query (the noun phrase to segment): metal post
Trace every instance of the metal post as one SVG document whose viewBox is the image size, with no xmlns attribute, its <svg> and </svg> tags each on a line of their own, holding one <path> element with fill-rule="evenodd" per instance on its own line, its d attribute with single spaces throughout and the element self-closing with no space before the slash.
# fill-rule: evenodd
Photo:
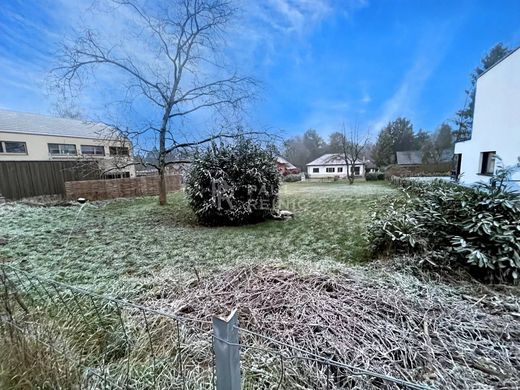
<svg viewBox="0 0 520 390">
<path fill-rule="evenodd" d="M 214 347 L 216 372 L 216 386 L 217 390 L 240 390 L 241 384 L 240 369 L 239 333 L 237 328 L 238 320 L 237 310 L 234 308 L 230 315 L 224 319 L 213 316 Z"/>
</svg>

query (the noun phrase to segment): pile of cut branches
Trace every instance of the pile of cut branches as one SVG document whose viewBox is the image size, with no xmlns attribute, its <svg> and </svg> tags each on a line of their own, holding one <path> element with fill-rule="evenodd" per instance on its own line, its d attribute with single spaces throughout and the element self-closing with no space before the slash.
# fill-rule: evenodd
<svg viewBox="0 0 520 390">
<path fill-rule="evenodd" d="M 376 267 L 382 265 L 377 263 L 369 268 L 348 268 L 334 276 L 319 274 L 302 275 L 287 270 L 265 266 L 241 267 L 187 284 L 181 293 L 163 290 L 153 304 L 185 316 L 207 319 L 213 315 L 226 314 L 234 307 L 238 307 L 240 327 L 348 365 L 432 387 L 460 389 L 467 388 L 513 388 L 520 383 L 520 303 L 516 287 L 488 288 L 474 282 L 460 281 L 456 286 L 437 281 L 433 282 L 405 272 Z M 243 372 L 249 388 L 299 388 L 400 388 L 394 383 L 361 375 L 346 369 L 330 369 L 295 349 L 247 332 L 241 332 Z M 277 351 L 270 354 L 262 349 Z"/>
</svg>

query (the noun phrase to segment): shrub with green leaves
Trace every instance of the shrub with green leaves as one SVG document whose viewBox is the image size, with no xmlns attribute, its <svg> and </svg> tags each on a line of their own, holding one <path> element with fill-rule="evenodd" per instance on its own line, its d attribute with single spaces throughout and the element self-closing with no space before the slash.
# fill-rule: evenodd
<svg viewBox="0 0 520 390">
<path fill-rule="evenodd" d="M 285 182 L 296 182 L 301 181 L 301 175 L 297 174 L 289 174 L 285 176 L 284 175 L 283 180 Z"/>
<path fill-rule="evenodd" d="M 365 177 L 367 181 L 371 181 L 384 180 L 385 178 L 385 174 L 382 172 L 368 172 Z"/>
<path fill-rule="evenodd" d="M 367 181 L 374 181 L 378 180 L 378 174 L 375 172 L 370 172 L 366 174 L 365 177 Z"/>
<path fill-rule="evenodd" d="M 276 206 L 280 181 L 280 175 L 276 169 L 274 153 L 271 149 L 262 147 L 259 143 L 249 139 L 239 138 L 233 143 L 214 144 L 196 156 L 189 173 L 186 184 L 186 192 L 191 206 L 198 218 L 200 223 L 207 225 L 238 225 L 259 222 L 270 216 Z"/>
<path fill-rule="evenodd" d="M 403 195 L 392 200 L 383 212 L 377 215 L 370 229 L 372 249 L 374 253 L 419 253 L 439 261 L 457 261 L 470 268 L 476 276 L 492 280 L 518 279 L 520 269 L 520 195 L 508 188 L 506 177 L 511 174 L 511 169 L 501 168 L 490 182 L 471 188 L 448 182 L 438 181 L 427 183 L 409 180 L 404 182 Z"/>
</svg>

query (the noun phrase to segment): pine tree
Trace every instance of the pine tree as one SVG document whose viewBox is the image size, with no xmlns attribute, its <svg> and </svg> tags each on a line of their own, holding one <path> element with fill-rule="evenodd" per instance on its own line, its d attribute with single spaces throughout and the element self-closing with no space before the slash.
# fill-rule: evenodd
<svg viewBox="0 0 520 390">
<path fill-rule="evenodd" d="M 454 121 L 458 128 L 457 133 L 457 140 L 462 140 L 467 139 L 470 137 L 473 124 L 473 120 L 475 104 L 476 90 L 476 83 L 479 76 L 498 62 L 508 55 L 512 51 L 501 43 L 497 43 L 481 60 L 481 65 L 474 69 L 471 75 L 471 85 L 470 89 L 466 90 L 467 98 L 467 102 L 463 108 L 456 112 L 456 118 Z"/>
</svg>

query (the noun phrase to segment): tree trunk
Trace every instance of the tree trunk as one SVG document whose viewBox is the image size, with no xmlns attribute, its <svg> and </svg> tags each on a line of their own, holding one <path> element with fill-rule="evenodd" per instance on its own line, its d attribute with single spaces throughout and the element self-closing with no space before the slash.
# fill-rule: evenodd
<svg viewBox="0 0 520 390">
<path fill-rule="evenodd" d="M 167 196 L 165 174 L 165 170 L 163 167 L 159 172 L 159 204 L 162 205 L 166 205 L 167 203 Z"/>
<path fill-rule="evenodd" d="M 158 164 L 160 180 L 159 181 L 159 205 L 167 205 L 167 197 L 165 177 L 166 165 L 166 134 L 169 117 L 171 109 L 171 105 L 168 105 L 165 109 L 160 130 L 159 139 L 159 159 Z"/>
<path fill-rule="evenodd" d="M 347 178 L 350 184 L 352 185 L 354 182 L 354 169 L 355 165 L 353 163 L 352 165 L 347 162 Z"/>
</svg>

